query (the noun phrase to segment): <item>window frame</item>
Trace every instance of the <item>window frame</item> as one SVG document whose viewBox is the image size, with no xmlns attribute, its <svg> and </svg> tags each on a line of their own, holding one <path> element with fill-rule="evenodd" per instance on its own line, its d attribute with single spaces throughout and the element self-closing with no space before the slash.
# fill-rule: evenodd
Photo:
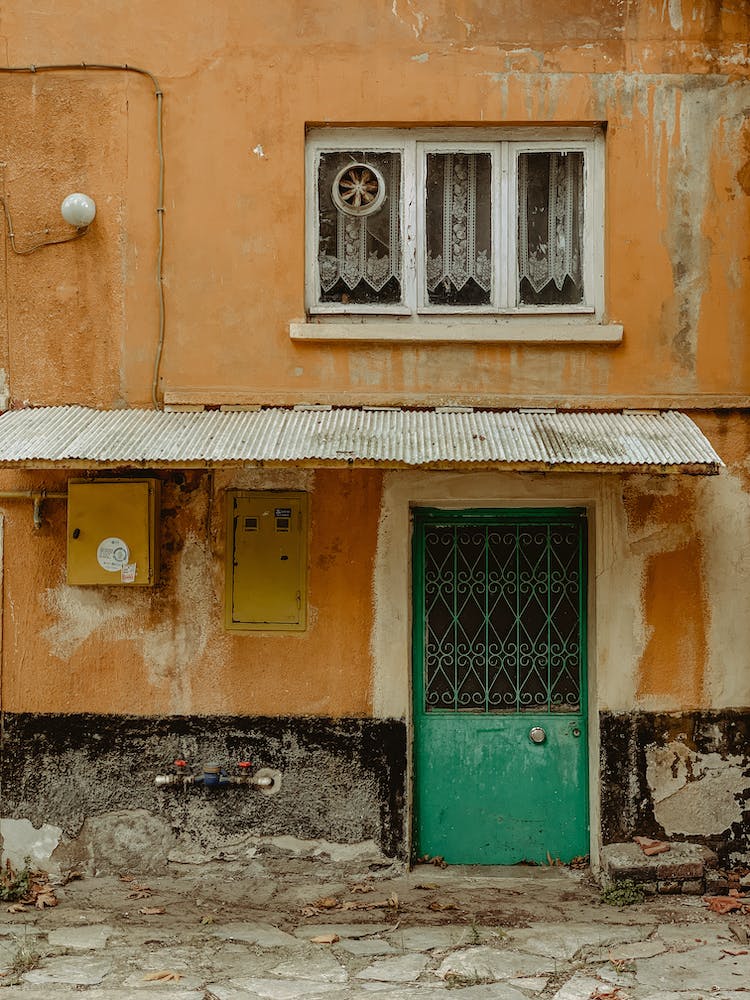
<svg viewBox="0 0 750 1000">
<path fill-rule="evenodd" d="M 313 318 L 355 317 L 437 322 L 460 318 L 563 317 L 601 320 L 604 314 L 605 207 L 604 202 L 604 131 L 598 126 L 546 127 L 542 126 L 483 128 L 313 128 L 307 133 L 305 208 L 306 250 L 305 310 Z M 320 285 L 318 269 L 318 168 L 320 155 L 350 149 L 401 154 L 401 203 L 399 215 L 402 252 L 402 298 L 400 303 L 325 303 L 318 300 Z M 517 220 L 517 165 L 520 152 L 583 152 L 583 283 L 586 302 L 574 305 L 531 305 L 518 303 Z M 492 184 L 491 225 L 493 256 L 492 303 L 478 306 L 429 304 L 426 286 L 426 193 L 427 156 L 430 152 L 490 152 Z"/>
</svg>

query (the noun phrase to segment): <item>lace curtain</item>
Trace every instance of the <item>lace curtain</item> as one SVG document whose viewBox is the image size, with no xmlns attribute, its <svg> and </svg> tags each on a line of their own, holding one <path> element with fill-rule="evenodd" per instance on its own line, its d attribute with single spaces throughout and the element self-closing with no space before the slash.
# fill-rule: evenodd
<svg viewBox="0 0 750 1000">
<path fill-rule="evenodd" d="M 322 301 L 364 303 L 398 302 L 401 298 L 400 188 L 401 158 L 397 153 L 347 151 L 321 154 L 318 180 L 319 202 L 319 270 Z M 380 174 L 386 184 L 386 196 L 380 208 L 371 215 L 360 216 L 348 214 L 335 205 L 332 196 L 332 187 L 339 172 L 349 164 L 371 164 Z"/>
<path fill-rule="evenodd" d="M 429 154 L 427 158 L 427 228 L 426 281 L 430 302 L 445 304 L 489 304 L 492 279 L 491 254 L 491 160 L 489 154 L 448 153 L 444 154 Z"/>
<path fill-rule="evenodd" d="M 546 291 L 545 298 L 551 302 L 577 302 L 583 299 L 581 239 L 583 208 L 583 154 L 579 152 L 544 152 L 540 153 L 522 153 L 518 160 L 518 271 L 522 302 L 538 303 Z"/>
</svg>

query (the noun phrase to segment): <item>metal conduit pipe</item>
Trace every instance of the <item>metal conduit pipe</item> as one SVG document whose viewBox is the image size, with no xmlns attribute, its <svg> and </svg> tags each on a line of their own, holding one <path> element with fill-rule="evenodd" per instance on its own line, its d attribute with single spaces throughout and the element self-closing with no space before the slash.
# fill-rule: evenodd
<svg viewBox="0 0 750 1000">
<path fill-rule="evenodd" d="M 43 490 L 12 490 L 0 491 L 0 500 L 5 499 L 29 499 L 33 500 L 33 521 L 35 529 L 40 529 L 42 521 L 42 505 L 45 500 L 67 500 L 68 496 L 67 492 L 60 492 L 48 491 Z"/>
<path fill-rule="evenodd" d="M 244 786 L 260 792 L 268 797 L 280 791 L 282 775 L 279 771 L 268 768 L 261 768 L 254 774 L 249 773 L 252 765 L 248 762 L 240 762 L 238 766 L 243 773 L 229 776 L 221 765 L 213 762 L 204 764 L 202 773 L 194 774 L 187 774 L 187 762 L 182 759 L 175 762 L 175 773 L 156 775 L 154 781 L 157 787 L 179 786 L 186 787 L 196 785 L 211 789 L 215 789 L 231 786 Z"/>
</svg>

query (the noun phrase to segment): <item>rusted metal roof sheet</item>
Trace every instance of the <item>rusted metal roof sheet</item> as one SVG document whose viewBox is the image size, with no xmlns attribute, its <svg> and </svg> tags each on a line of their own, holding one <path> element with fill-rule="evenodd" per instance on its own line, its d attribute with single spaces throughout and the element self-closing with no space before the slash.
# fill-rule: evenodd
<svg viewBox="0 0 750 1000">
<path fill-rule="evenodd" d="M 595 412 L 449 409 L 410 410 L 402 408 L 269 408 L 248 412 L 172 412 L 132 409 L 105 411 L 76 406 L 60 406 L 9 411 L 0 416 L 0 466 L 47 464 L 165 465 L 259 463 L 379 463 L 398 467 L 483 465 L 528 468 L 570 467 L 715 473 L 723 463 L 697 426 L 686 414 L 675 411 L 639 411 Z"/>
</svg>

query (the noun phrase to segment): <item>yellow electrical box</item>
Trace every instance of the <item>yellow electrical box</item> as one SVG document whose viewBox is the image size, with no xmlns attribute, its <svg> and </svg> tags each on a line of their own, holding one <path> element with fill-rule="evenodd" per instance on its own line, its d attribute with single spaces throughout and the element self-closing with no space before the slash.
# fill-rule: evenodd
<svg viewBox="0 0 750 1000">
<path fill-rule="evenodd" d="M 152 586 L 158 579 L 158 553 L 157 530 L 160 505 L 160 482 L 156 478 L 68 481 L 67 582 L 76 585 L 111 585 Z"/>
<path fill-rule="evenodd" d="M 307 511 L 307 495 L 302 493 L 249 492 L 229 491 L 227 497 L 227 558 L 226 625 L 230 629 L 303 631 L 306 627 Z"/>
</svg>

